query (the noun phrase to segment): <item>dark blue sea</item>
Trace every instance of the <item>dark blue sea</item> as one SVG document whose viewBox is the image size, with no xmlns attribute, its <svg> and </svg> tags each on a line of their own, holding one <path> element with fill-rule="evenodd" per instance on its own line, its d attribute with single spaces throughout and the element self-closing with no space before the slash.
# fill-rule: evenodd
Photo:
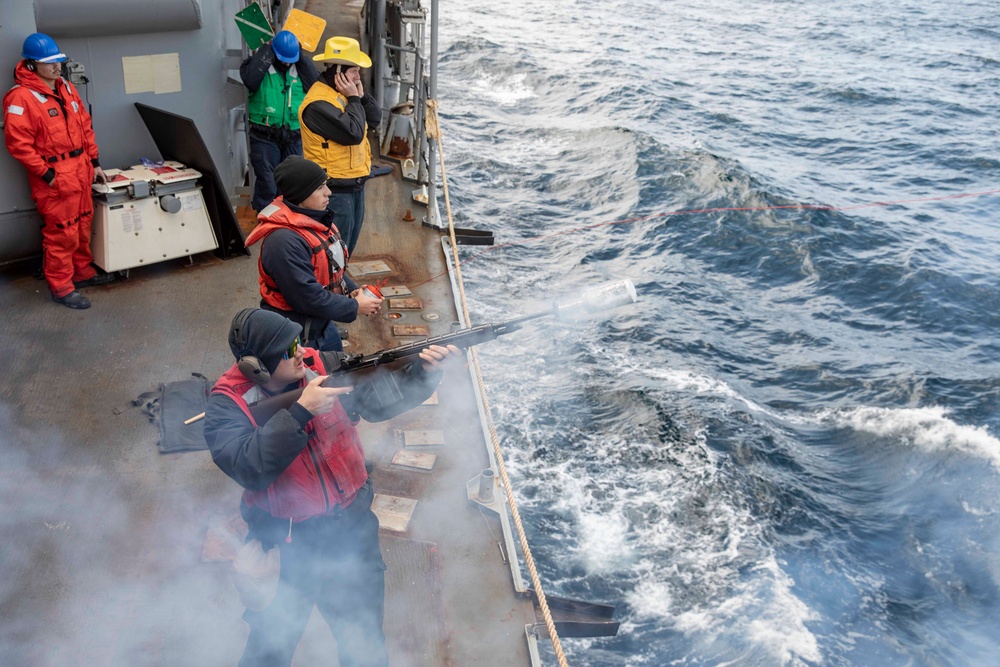
<svg viewBox="0 0 1000 667">
<path fill-rule="evenodd" d="M 499 248 L 462 250 L 474 321 L 497 321 L 545 308 L 554 298 L 571 298 L 586 286 L 628 277 L 638 286 L 639 302 L 586 320 L 530 327 L 481 348 L 489 393 L 533 551 L 548 593 L 616 604 L 622 630 L 614 639 L 563 640 L 571 666 L 722 665 L 994 666 L 1000 663 L 1000 232 L 1000 16 L 995 2 L 756 0 L 468 1 L 442 4 L 440 90 L 445 155 L 456 225 L 495 231 Z"/>
</svg>

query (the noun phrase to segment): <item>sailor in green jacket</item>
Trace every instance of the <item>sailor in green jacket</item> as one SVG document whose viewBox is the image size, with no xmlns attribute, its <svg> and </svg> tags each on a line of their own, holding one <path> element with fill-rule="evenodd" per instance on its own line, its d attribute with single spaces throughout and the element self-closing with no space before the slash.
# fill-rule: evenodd
<svg viewBox="0 0 1000 667">
<path fill-rule="evenodd" d="M 241 64 L 240 71 L 241 79 L 249 91 L 247 109 L 249 120 L 250 160 L 255 176 L 255 186 L 251 206 L 258 212 L 271 203 L 277 194 L 273 173 L 274 168 L 290 155 L 302 155 L 302 150 L 298 114 L 299 107 L 306 93 L 318 76 L 315 66 L 309 58 L 300 58 L 301 50 L 297 38 L 289 31 L 280 31 L 270 43 L 262 46 Z"/>
</svg>

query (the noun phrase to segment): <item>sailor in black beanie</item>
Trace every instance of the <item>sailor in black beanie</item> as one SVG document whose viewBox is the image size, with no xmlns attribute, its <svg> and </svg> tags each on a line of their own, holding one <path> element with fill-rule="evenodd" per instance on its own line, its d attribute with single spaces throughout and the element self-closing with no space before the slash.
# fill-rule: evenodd
<svg viewBox="0 0 1000 667">
<path fill-rule="evenodd" d="M 237 361 L 214 385 L 206 407 L 205 436 L 215 464 L 244 489 L 240 511 L 248 526 L 247 541 L 259 540 L 263 552 L 279 548 L 280 574 L 272 599 L 249 595 L 243 599 L 248 608 L 243 617 L 251 629 L 240 665 L 289 665 L 314 606 L 320 611 L 336 638 L 340 665 L 388 666 L 382 625 L 384 605 L 384 565 L 378 539 L 379 521 L 372 511 L 373 487 L 366 468 L 364 450 L 356 424 L 361 418 L 373 422 L 389 419 L 424 402 L 439 385 L 447 359 L 462 359 L 457 347 L 427 346 L 414 361 L 401 367 L 385 366 L 353 388 L 321 386 L 327 374 L 340 367 L 340 355 L 302 347 L 297 336 L 299 326 L 274 313 L 257 309 L 244 309 L 233 320 L 228 341 Z M 253 416 L 251 406 L 264 397 L 301 388 L 295 402 L 266 418 Z"/>
<path fill-rule="evenodd" d="M 317 164 L 298 155 L 293 155 L 285 159 L 274 171 L 275 180 L 279 194 L 283 196 L 286 203 L 300 205 L 312 194 L 326 184 L 327 178 L 325 171 Z"/>
<path fill-rule="evenodd" d="M 247 371 L 242 364 L 240 369 L 246 377 L 262 383 L 267 381 L 263 374 L 273 374 L 279 363 L 287 357 L 286 353 L 300 335 L 302 327 L 276 313 L 260 309 L 247 308 L 237 313 L 232 322 L 229 338 L 229 347 L 238 361 L 247 360 L 245 364 Z M 259 369 L 252 369 L 256 363 Z"/>
<path fill-rule="evenodd" d="M 245 241 L 248 248 L 260 241 L 259 280 L 262 308 L 276 312 L 301 325 L 303 343 L 320 350 L 342 351 L 343 344 L 335 322 L 352 323 L 359 314 L 372 315 L 380 310 L 382 299 L 370 296 L 353 282 L 347 274 L 348 251 L 338 232 L 332 212 L 327 209 L 330 192 L 324 170 L 316 163 L 296 155 L 286 158 L 274 171 L 279 196 L 257 216 L 259 223 Z"/>
</svg>

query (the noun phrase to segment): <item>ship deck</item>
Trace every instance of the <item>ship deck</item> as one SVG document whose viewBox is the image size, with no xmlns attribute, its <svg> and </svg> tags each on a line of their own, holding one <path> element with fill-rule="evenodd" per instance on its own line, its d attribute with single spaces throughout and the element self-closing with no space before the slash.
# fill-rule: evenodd
<svg viewBox="0 0 1000 667">
<path fill-rule="evenodd" d="M 0 559 L 7 580 L 16 583 L 0 603 L 5 664 L 235 664 L 245 638 L 241 607 L 228 576 L 241 489 L 216 468 L 207 451 L 160 455 L 157 429 L 131 401 L 161 383 L 187 379 L 193 371 L 215 379 L 233 362 L 225 340 L 232 314 L 257 302 L 255 255 L 226 260 L 203 254 L 190 263 L 172 262 L 132 270 L 127 281 L 86 290 L 94 307 L 79 312 L 51 303 L 44 283 L 23 270 L 2 274 L 0 339 L 6 366 L 0 393 L 0 474 L 6 536 Z M 403 523 L 407 502 L 393 502 L 392 530 L 382 530 L 382 546 L 388 564 L 386 629 L 393 665 L 529 665 L 523 626 L 535 622 L 532 603 L 517 598 L 499 544 L 500 522 L 467 500 L 465 483 L 490 465 L 468 374 L 456 367 L 437 391 L 437 404 L 423 405 L 387 423 L 361 425 L 377 493 L 417 501 L 408 524 Z M 390 285 L 410 285 L 423 310 L 398 311 L 400 319 L 371 318 L 348 326 L 350 351 L 366 353 L 412 340 L 391 336 L 392 325 L 427 326 L 431 336 L 447 332 L 455 315 L 448 278 L 425 281 L 445 270 L 438 233 L 400 220 L 407 207 L 423 214 L 408 198 L 408 186 L 390 175 L 369 182 L 367 218 L 355 263 L 383 261 L 391 268 Z M 317 664 L 333 650 L 333 639 L 315 613 L 294 664 Z M 435 455 L 432 470 L 412 469 L 391 462 L 399 451 Z M 403 448 L 404 441 L 442 443 Z"/>
<path fill-rule="evenodd" d="M 0 273 L 0 345 L 6 365 L 0 389 L 0 489 L 5 509 L 0 563 L 7 581 L 0 604 L 0 664 L 235 665 L 247 636 L 240 602 L 229 578 L 229 559 L 238 545 L 240 488 L 215 467 L 207 451 L 160 455 L 156 445 L 160 434 L 131 400 L 163 383 L 186 379 L 196 372 L 214 380 L 233 363 L 225 338 L 234 312 L 258 304 L 256 254 L 225 260 L 207 254 L 132 270 L 127 281 L 86 290 L 94 307 L 78 312 L 51 303 L 45 284 L 23 267 Z M 385 627 L 392 666 L 529 665 L 524 627 L 536 621 L 532 602 L 515 596 L 497 517 L 466 499 L 466 483 L 490 464 L 469 375 L 458 367 L 448 373 L 432 404 L 423 405 L 387 423 L 361 426 L 376 489 L 385 505 L 381 543 L 388 566 Z M 426 327 L 430 336 L 448 332 L 456 314 L 438 232 L 420 226 L 425 210 L 410 199 L 414 185 L 402 181 L 396 166 L 393 174 L 373 179 L 367 186 L 366 223 L 352 267 L 390 267 L 371 278 L 409 287 L 419 303 L 349 325 L 349 351 L 367 353 L 413 340 L 413 336 L 393 336 L 393 326 Z M 331 664 L 335 641 L 315 611 L 293 665 Z M 433 467 L 426 471 L 392 462 L 400 453 L 434 455 Z M 316 14 L 342 4 L 356 13 L 360 3 L 312 3 L 303 8 Z M 342 21 L 329 27 L 343 34 L 351 25 Z M 415 222 L 402 221 L 406 209 L 413 209 Z"/>
</svg>

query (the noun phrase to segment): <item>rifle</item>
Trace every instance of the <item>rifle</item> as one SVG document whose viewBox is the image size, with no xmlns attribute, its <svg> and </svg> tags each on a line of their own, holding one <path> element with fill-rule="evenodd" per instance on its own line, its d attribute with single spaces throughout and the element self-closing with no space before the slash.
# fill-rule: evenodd
<svg viewBox="0 0 1000 667">
<path fill-rule="evenodd" d="M 320 385 L 324 387 L 342 387 L 354 385 L 353 374 L 395 365 L 401 361 L 417 355 L 424 349 L 432 345 L 448 346 L 453 345 L 463 350 L 475 345 L 490 341 L 521 328 L 521 322 L 547 315 L 547 312 L 496 324 L 489 323 L 399 346 L 367 355 L 349 355 L 343 358 L 340 367 L 330 372 L 328 378 Z M 304 388 L 297 389 L 265 398 L 247 406 L 256 423 L 262 425 L 281 409 L 287 409 L 298 400 Z"/>
<path fill-rule="evenodd" d="M 351 374 L 393 365 L 400 361 L 417 355 L 424 349 L 432 345 L 448 346 L 453 345 L 463 350 L 518 330 L 528 321 L 551 316 L 561 320 L 567 315 L 572 316 L 582 310 L 591 313 L 637 301 L 634 284 L 628 279 L 607 283 L 584 291 L 578 300 L 568 303 L 554 302 L 552 309 L 539 312 L 499 323 L 488 323 L 366 355 L 348 355 L 344 357 L 339 368 L 331 372 L 321 386 L 328 387 L 351 386 Z M 262 425 L 281 409 L 287 409 L 298 400 L 304 388 L 299 388 L 260 400 L 248 406 L 256 424 Z"/>
</svg>

